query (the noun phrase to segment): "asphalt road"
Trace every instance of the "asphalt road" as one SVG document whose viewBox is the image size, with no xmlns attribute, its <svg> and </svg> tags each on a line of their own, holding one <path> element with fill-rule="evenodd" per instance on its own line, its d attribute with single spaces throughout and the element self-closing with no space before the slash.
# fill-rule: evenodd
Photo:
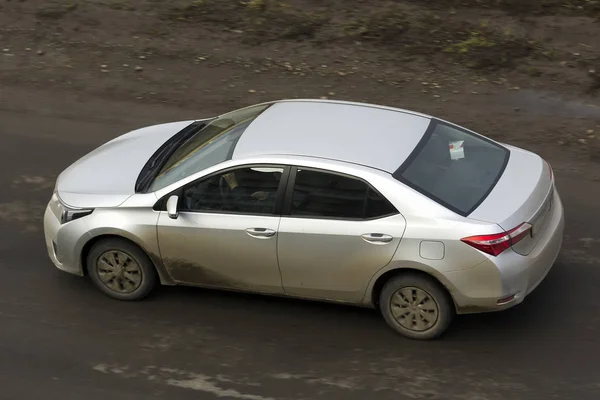
<svg viewBox="0 0 600 400">
<path fill-rule="evenodd" d="M 46 256 L 41 217 L 57 174 L 71 162 L 101 143 L 132 128 L 146 124 L 209 115 L 161 107 L 147 107 L 4 89 L 0 106 L 0 310 L 0 399 L 224 399 L 266 400 L 271 399 L 457 399 L 472 400 L 519 399 L 600 399 L 600 293 L 600 184 L 589 181 L 579 173 L 556 168 L 557 182 L 566 209 L 567 239 L 558 261 L 542 285 L 521 305 L 504 313 L 459 317 L 443 340 L 424 342 L 408 341 L 393 334 L 373 311 L 353 308 L 186 288 L 165 288 L 147 301 L 136 303 L 115 302 L 96 292 L 86 280 L 57 271 Z"/>
</svg>

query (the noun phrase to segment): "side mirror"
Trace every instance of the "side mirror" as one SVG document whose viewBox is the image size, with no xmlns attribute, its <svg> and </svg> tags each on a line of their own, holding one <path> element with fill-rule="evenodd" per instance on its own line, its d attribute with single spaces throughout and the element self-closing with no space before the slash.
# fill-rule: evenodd
<svg viewBox="0 0 600 400">
<path fill-rule="evenodd" d="M 173 195 L 168 198 L 166 206 L 168 216 L 172 219 L 177 219 L 178 217 L 178 197 L 177 195 Z"/>
</svg>

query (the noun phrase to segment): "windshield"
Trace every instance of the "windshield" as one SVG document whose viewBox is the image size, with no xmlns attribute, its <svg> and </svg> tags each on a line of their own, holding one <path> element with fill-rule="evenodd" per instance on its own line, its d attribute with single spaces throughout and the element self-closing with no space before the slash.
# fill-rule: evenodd
<svg viewBox="0 0 600 400">
<path fill-rule="evenodd" d="M 231 159 L 236 143 L 250 123 L 271 104 L 248 107 L 225 114 L 215 119 L 179 147 L 167 160 L 157 175 L 150 187 L 150 191 L 156 191 L 176 182 L 197 172 L 225 161 Z"/>
<path fill-rule="evenodd" d="M 424 139 L 407 160 L 394 174 L 395 178 L 403 182 L 448 208 L 464 216 L 470 214 L 489 194 L 504 171 L 510 153 L 507 149 L 495 143 L 454 126 L 433 119 Z"/>
</svg>

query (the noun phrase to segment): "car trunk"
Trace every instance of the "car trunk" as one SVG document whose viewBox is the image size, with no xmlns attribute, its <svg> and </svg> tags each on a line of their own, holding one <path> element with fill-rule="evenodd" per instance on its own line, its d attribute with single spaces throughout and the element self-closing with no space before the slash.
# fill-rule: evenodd
<svg viewBox="0 0 600 400">
<path fill-rule="evenodd" d="M 537 243 L 542 233 L 547 227 L 552 206 L 553 192 L 554 188 L 551 167 L 540 157 L 527 151 L 510 146 L 504 146 L 510 150 L 509 160 L 503 173 L 494 188 L 478 208 L 470 214 L 469 218 L 496 223 L 506 231 L 513 229 L 525 222 L 532 225 L 531 234 L 525 237 L 512 247 L 515 252 L 526 256 L 531 252 Z"/>
</svg>

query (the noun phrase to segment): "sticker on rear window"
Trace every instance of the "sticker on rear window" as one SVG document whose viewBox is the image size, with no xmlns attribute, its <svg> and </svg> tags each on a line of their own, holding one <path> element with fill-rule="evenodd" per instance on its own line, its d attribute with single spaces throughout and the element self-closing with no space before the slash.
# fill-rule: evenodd
<svg viewBox="0 0 600 400">
<path fill-rule="evenodd" d="M 455 141 L 449 143 L 449 148 L 451 160 L 457 160 L 462 159 L 465 157 L 464 152 L 464 141 Z"/>
</svg>

